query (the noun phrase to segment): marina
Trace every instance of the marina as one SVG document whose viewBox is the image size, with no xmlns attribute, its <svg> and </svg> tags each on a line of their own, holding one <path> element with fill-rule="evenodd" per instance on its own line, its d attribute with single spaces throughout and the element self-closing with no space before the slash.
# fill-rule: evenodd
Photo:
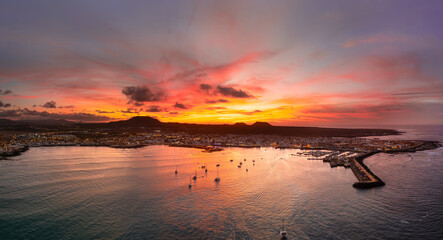
<svg viewBox="0 0 443 240">
<path fill-rule="evenodd" d="M 357 179 L 353 170 L 338 167 L 331 169 L 329 163 L 307 160 L 307 151 L 295 149 L 253 148 L 228 148 L 223 151 L 207 154 L 198 149 L 161 146 L 148 146 L 136 149 L 117 149 L 105 147 L 48 147 L 32 148 L 9 161 L 2 161 L 1 205 L 14 211 L 13 215 L 3 211 L 1 219 L 14 219 L 1 230 L 3 235 L 12 238 L 25 238 L 36 233 L 47 238 L 62 237 L 66 234 L 85 239 L 87 234 L 99 234 L 105 238 L 119 237 L 124 238 L 151 238 L 165 237 L 179 239 L 190 234 L 204 239 L 220 237 L 230 239 L 278 239 L 282 226 L 281 219 L 285 219 L 285 228 L 289 239 L 307 239 L 336 236 L 341 227 L 329 223 L 332 219 L 348 226 L 358 224 L 353 232 L 340 232 L 344 238 L 359 238 L 352 233 L 367 234 L 367 221 L 388 225 L 387 230 L 379 233 L 385 236 L 399 236 L 390 234 L 401 231 L 406 234 L 423 227 L 418 223 L 406 226 L 401 224 L 402 216 L 380 218 L 386 211 L 380 197 L 393 198 L 399 184 L 411 186 L 407 179 L 423 171 L 417 166 L 423 158 L 426 164 L 439 164 L 438 156 L 433 156 L 430 163 L 425 152 L 413 153 L 412 170 L 401 168 L 403 172 L 407 170 L 407 178 L 393 179 L 389 172 L 398 169 L 395 164 L 410 157 L 400 153 L 391 157 L 387 154 L 381 153 L 369 156 L 364 160 L 365 164 L 390 182 L 375 196 L 369 191 L 358 191 L 351 186 Z M 417 211 L 407 210 L 420 220 L 422 211 L 427 211 L 431 214 L 421 221 L 428 226 L 436 216 L 426 204 L 427 199 Z M 53 218 L 49 216 L 50 221 L 40 222 L 31 221 L 34 216 L 51 214 L 53 208 L 66 213 L 66 217 Z M 87 233 L 73 231 L 79 221 L 92 230 Z M 65 228 L 57 232 L 59 219 L 67 223 Z M 39 212 L 34 212 L 27 208 L 31 204 L 39 206 Z M 155 223 L 159 218 L 165 227 L 157 229 Z M 81 212 L 70 209 L 68 205 L 77 205 Z M 256 166 L 246 168 L 246 164 L 255 160 Z M 20 232 L 13 231 L 15 221 L 20 227 Z M 32 173 L 34 185 L 29 185 L 29 177 Z M 21 196 L 22 202 L 8 201 Z M 52 199 L 42 201 L 48 192 Z M 347 196 L 346 205 L 342 204 L 342 196 Z M 240 162 L 245 166 L 241 170 L 236 167 Z M 101 211 L 103 206 L 114 211 Z M 65 187 L 75 190 L 75 196 Z M 192 181 L 197 169 L 198 178 Z M 218 175 L 215 168 L 220 163 Z M 60 162 L 66 155 L 71 157 Z M 88 217 L 94 213 L 94 220 Z M 383 160 L 389 156 L 389 162 Z M 215 183 L 217 176 L 221 180 Z M 394 210 L 400 206 L 393 205 Z M 359 209 L 358 213 L 351 209 Z M 52 170 L 47 172 L 50 165 Z M 97 223 L 100 227 L 94 228 Z"/>
</svg>

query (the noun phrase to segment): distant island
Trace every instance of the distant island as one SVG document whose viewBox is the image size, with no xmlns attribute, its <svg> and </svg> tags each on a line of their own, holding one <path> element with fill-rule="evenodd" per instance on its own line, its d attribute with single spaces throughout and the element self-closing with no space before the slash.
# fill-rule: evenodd
<svg viewBox="0 0 443 240">
<path fill-rule="evenodd" d="M 402 133 L 395 130 L 385 129 L 357 129 L 305 127 L 273 126 L 266 122 L 259 122 L 249 125 L 244 123 L 224 124 L 204 124 L 164 123 L 154 118 L 146 116 L 138 116 L 127 120 L 104 123 L 81 123 L 62 120 L 48 121 L 14 121 L 6 119 L 0 119 L 0 157 L 4 159 L 17 155 L 31 147 L 54 146 L 106 146 L 116 148 L 135 148 L 158 144 L 179 147 L 185 147 L 198 148 L 209 153 L 222 150 L 227 147 L 262 147 L 285 148 L 308 150 L 304 154 L 312 160 L 322 160 L 329 163 L 333 167 L 341 166 L 351 168 L 358 180 L 353 186 L 357 188 L 368 188 L 385 185 L 383 181 L 374 174 L 363 164 L 363 160 L 367 157 L 380 152 L 392 154 L 403 152 L 412 152 L 436 148 L 441 146 L 439 142 L 415 140 L 382 140 L 375 138 L 363 138 L 370 136 L 376 136 L 397 135 Z"/>
</svg>

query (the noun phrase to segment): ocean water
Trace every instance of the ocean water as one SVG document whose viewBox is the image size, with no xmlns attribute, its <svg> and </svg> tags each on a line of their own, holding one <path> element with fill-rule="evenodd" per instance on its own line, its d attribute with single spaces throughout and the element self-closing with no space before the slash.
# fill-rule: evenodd
<svg viewBox="0 0 443 240">
<path fill-rule="evenodd" d="M 353 189 L 352 185 L 356 180 L 351 170 L 342 168 L 330 168 L 329 164 L 292 155 L 300 150 L 261 148 L 246 149 L 232 148 L 219 152 L 206 153 L 196 149 L 161 146 L 149 146 L 137 149 L 115 149 L 104 147 L 49 147 L 33 148 L 19 156 L 0 162 L 0 239 L 279 239 L 278 235 L 284 218 L 290 239 L 443 239 L 443 148 L 413 153 L 412 160 L 407 154 L 377 154 L 365 160 L 366 165 L 385 182 L 387 186 L 366 190 Z M 406 134 L 390 138 L 422 139 L 443 141 L 443 130 L 442 126 L 426 127 L 412 126 L 402 129 Z M 217 172 L 216 164 L 220 164 L 218 176 L 222 179 L 219 183 L 214 182 Z M 198 177 L 195 181 L 190 179 L 196 172 Z M 200 167 L 204 165 L 208 170 L 207 174 Z M 243 162 L 243 167 L 237 168 L 239 162 Z M 178 174 L 173 174 L 177 166 Z M 190 181 L 194 186 L 188 188 Z"/>
</svg>

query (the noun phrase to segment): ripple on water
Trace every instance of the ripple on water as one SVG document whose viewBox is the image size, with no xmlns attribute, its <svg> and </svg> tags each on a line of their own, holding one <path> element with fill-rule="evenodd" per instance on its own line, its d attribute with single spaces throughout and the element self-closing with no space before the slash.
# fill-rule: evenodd
<svg viewBox="0 0 443 240">
<path fill-rule="evenodd" d="M 429 170 L 426 154 L 416 156 L 416 161 L 404 164 L 405 160 L 401 154 L 391 157 L 376 154 L 364 162 L 388 184 L 384 187 L 368 190 L 357 190 L 351 186 L 356 180 L 351 170 L 342 168 L 332 168 L 320 161 L 309 161 L 304 158 L 290 155 L 299 150 L 251 149 L 234 148 L 209 154 L 196 149 L 152 146 L 138 149 L 115 149 L 99 147 L 32 148 L 12 162 L 0 161 L 0 234 L 8 239 L 27 238 L 38 236 L 48 239 L 68 238 L 85 239 L 276 239 L 284 218 L 289 235 L 299 239 L 359 239 L 363 236 L 368 236 L 372 239 L 407 238 L 423 239 L 441 235 L 443 208 L 440 201 L 443 196 L 439 175 L 443 166 L 437 162 L 443 160 L 441 151 L 433 152 L 434 169 Z M 192 181 L 193 187 L 188 189 L 189 177 L 194 175 L 197 169 L 198 181 Z M 220 182 L 215 184 L 216 164 L 221 164 L 219 170 Z M 199 167 L 203 165 L 208 169 L 207 174 Z M 240 160 L 243 164 L 242 168 L 236 168 Z M 424 183 L 422 188 L 418 187 L 417 181 Z M 178 175 L 173 174 L 177 165 Z M 391 174 L 398 169 L 400 174 Z"/>
</svg>

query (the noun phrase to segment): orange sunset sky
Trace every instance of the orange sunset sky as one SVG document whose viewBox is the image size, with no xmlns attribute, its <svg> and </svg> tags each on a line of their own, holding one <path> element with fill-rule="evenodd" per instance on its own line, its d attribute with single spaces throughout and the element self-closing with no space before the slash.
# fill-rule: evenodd
<svg viewBox="0 0 443 240">
<path fill-rule="evenodd" d="M 0 118 L 18 119 L 62 119 L 87 122 L 102 122 L 125 119 L 135 116 L 152 116 L 167 122 L 210 123 L 224 123 L 266 121 L 275 125 L 332 126 L 399 124 L 443 124 L 443 4 L 439 1 L 363 1 L 43 1 L 35 2 L 10 1 L 0 6 Z"/>
</svg>

